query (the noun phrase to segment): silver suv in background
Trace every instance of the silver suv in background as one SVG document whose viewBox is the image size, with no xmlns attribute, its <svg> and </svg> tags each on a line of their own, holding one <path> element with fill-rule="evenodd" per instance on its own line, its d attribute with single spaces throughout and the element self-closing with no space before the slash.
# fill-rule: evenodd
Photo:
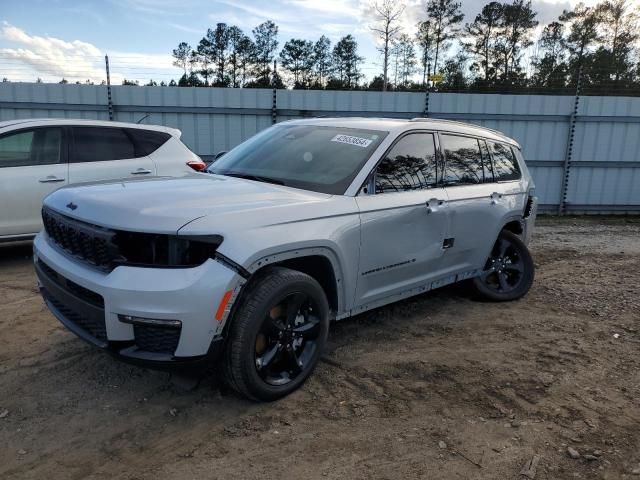
<svg viewBox="0 0 640 480">
<path fill-rule="evenodd" d="M 525 295 L 533 282 L 534 266 L 526 245 L 531 234 L 536 212 L 535 190 L 517 142 L 496 131 L 461 123 L 427 119 L 409 120 L 329 118 L 285 122 L 266 129 L 219 158 L 205 172 L 177 179 L 109 183 L 60 189 L 45 200 L 43 215 L 45 229 L 34 241 L 34 260 L 42 294 L 52 313 L 75 334 L 127 361 L 156 366 L 204 365 L 220 356 L 229 385 L 251 399 L 274 400 L 298 388 L 315 368 L 325 344 L 330 320 L 338 320 L 458 281 L 469 281 L 481 297 L 495 301 L 515 300 Z"/>
<path fill-rule="evenodd" d="M 0 221 L 0 242 L 32 238 L 42 227 L 40 212 L 43 198 L 57 189 L 70 184 L 151 176 L 181 176 L 206 167 L 205 163 L 180 141 L 181 131 L 169 127 L 89 120 L 51 119 L 25 119 L 0 122 Z"/>
</svg>

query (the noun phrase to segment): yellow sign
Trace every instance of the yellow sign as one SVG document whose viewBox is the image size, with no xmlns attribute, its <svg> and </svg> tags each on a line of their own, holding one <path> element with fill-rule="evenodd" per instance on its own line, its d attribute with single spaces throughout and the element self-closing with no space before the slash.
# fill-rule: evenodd
<svg viewBox="0 0 640 480">
<path fill-rule="evenodd" d="M 441 74 L 432 74 L 429 78 L 429 80 L 436 83 L 441 82 L 444 80 L 444 76 Z"/>
</svg>

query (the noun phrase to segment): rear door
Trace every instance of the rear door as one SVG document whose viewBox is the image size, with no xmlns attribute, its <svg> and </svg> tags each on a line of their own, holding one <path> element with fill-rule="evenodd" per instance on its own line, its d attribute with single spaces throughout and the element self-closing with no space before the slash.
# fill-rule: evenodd
<svg viewBox="0 0 640 480">
<path fill-rule="evenodd" d="M 71 143 L 69 157 L 69 183 L 77 183 L 94 181 L 152 176 L 156 174 L 156 168 L 153 162 L 143 149 L 138 146 L 134 137 L 125 128 L 115 127 L 74 126 L 70 128 L 71 134 Z"/>
<path fill-rule="evenodd" d="M 37 233 L 41 228 L 41 208 L 44 197 L 66 184 L 68 175 L 64 139 L 64 130 L 60 127 L 39 127 L 30 129 L 25 129 L 2 134 L 0 140 L 0 236 L 28 235 Z"/>
<path fill-rule="evenodd" d="M 369 187 L 375 191 L 357 195 L 356 200 L 360 210 L 361 224 L 361 246 L 355 306 L 367 305 L 418 286 L 425 285 L 440 274 L 443 243 L 447 227 L 446 198 L 444 189 L 438 185 L 438 172 L 434 134 L 425 132 L 409 133 L 397 140 L 376 168 L 375 177 Z"/>
<path fill-rule="evenodd" d="M 440 133 L 441 148 L 445 159 L 444 183 L 449 201 L 449 227 L 447 236 L 450 240 L 443 261 L 449 272 L 471 271 L 482 267 L 496 239 L 498 225 L 505 215 L 494 182 L 491 162 L 485 141 L 476 137 L 445 133 Z"/>
</svg>

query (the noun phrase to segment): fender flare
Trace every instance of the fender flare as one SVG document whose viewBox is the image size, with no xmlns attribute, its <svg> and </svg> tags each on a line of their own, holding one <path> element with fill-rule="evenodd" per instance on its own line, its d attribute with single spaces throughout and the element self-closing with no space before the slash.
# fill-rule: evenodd
<svg viewBox="0 0 640 480">
<path fill-rule="evenodd" d="M 312 256 L 321 256 L 327 259 L 330 263 L 333 270 L 336 286 L 338 305 L 338 315 L 346 310 L 346 298 L 344 277 L 341 264 L 337 255 L 331 248 L 325 247 L 303 247 L 301 248 L 294 248 L 271 254 L 260 257 L 252 262 L 246 269 L 252 276 L 258 271 L 268 266 L 287 260 Z"/>
</svg>

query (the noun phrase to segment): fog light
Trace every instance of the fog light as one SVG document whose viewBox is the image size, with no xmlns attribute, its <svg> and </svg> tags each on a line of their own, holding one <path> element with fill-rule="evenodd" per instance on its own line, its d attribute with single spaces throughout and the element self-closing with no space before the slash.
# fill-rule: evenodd
<svg viewBox="0 0 640 480">
<path fill-rule="evenodd" d="M 118 317 L 121 322 L 136 325 L 150 326 L 170 328 L 181 328 L 181 320 L 154 319 L 127 315 L 118 315 Z"/>
</svg>

